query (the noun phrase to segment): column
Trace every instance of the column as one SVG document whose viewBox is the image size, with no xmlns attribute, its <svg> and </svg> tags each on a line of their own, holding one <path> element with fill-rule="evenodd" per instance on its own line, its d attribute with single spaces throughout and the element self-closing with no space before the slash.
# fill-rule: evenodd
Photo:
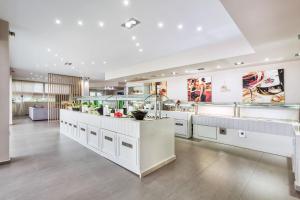
<svg viewBox="0 0 300 200">
<path fill-rule="evenodd" d="M 0 111 L 0 163 L 4 163 L 10 161 L 9 152 L 9 98 L 9 80 L 10 76 L 9 57 L 9 41 L 8 43 L 9 23 L 0 19 L 0 106 L 1 104 Z"/>
</svg>

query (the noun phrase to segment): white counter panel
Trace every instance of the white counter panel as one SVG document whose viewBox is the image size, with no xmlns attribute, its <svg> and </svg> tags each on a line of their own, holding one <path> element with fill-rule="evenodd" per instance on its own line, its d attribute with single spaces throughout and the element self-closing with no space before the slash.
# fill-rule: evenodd
<svg viewBox="0 0 300 200">
<path fill-rule="evenodd" d="M 174 120 L 169 118 L 154 120 L 148 120 L 138 121 L 134 119 L 124 118 L 117 118 L 93 115 L 90 114 L 67 110 L 61 110 L 60 129 L 61 134 L 65 135 L 104 157 L 137 174 L 141 177 L 150 173 L 176 159 L 175 153 L 174 128 Z"/>
</svg>

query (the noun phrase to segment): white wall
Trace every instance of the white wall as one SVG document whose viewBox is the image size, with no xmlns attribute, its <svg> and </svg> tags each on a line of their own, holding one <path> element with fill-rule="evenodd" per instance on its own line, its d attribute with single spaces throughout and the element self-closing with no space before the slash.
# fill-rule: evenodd
<svg viewBox="0 0 300 200">
<path fill-rule="evenodd" d="M 238 102 L 242 102 L 242 77 L 244 73 L 258 70 L 277 69 L 281 68 L 285 69 L 285 93 L 286 103 L 300 103 L 300 60 L 296 61 L 293 61 L 281 63 L 266 65 L 255 66 L 235 69 L 225 70 L 213 72 L 202 73 L 195 75 L 187 75 L 183 76 L 160 79 L 158 80 L 167 80 L 168 90 L 168 97 L 172 99 L 178 99 L 182 100 L 187 101 L 187 79 L 189 78 L 205 76 L 212 76 L 212 101 L 215 103 Z M 221 92 L 221 86 L 226 84 L 230 91 L 226 92 Z"/>
<path fill-rule="evenodd" d="M 10 160 L 9 155 L 9 82 L 10 74 L 9 61 L 8 38 L 8 32 L 9 30 L 8 23 L 0 19 L 0 106 L 1 104 L 0 111 L 0 163 L 3 162 Z"/>
</svg>

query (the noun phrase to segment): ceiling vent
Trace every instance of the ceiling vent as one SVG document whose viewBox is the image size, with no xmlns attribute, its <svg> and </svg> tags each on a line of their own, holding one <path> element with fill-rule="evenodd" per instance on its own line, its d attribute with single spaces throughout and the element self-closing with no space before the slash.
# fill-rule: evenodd
<svg viewBox="0 0 300 200">
<path fill-rule="evenodd" d="M 129 19 L 124 23 L 120 25 L 125 28 L 130 29 L 134 28 L 136 26 L 141 23 L 141 22 L 134 18 L 131 18 Z"/>
<path fill-rule="evenodd" d="M 70 62 L 66 62 L 65 65 L 71 66 L 73 64 Z"/>
</svg>

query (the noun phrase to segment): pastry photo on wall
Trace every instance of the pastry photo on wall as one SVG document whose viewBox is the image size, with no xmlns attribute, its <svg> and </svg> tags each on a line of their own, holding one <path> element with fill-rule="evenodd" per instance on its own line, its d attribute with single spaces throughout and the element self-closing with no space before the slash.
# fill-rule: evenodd
<svg viewBox="0 0 300 200">
<path fill-rule="evenodd" d="M 150 85 L 150 94 L 154 95 L 158 95 L 167 96 L 167 81 L 163 81 L 159 82 L 152 82 Z"/>
<path fill-rule="evenodd" d="M 197 102 L 212 102 L 212 84 L 211 77 L 202 77 L 200 78 L 192 78 L 187 80 L 188 97 L 188 101 Z"/>
<path fill-rule="evenodd" d="M 246 73 L 243 77 L 243 94 L 242 101 L 245 103 L 285 103 L 284 76 L 284 69 L 278 69 L 274 70 L 259 71 Z"/>
</svg>

